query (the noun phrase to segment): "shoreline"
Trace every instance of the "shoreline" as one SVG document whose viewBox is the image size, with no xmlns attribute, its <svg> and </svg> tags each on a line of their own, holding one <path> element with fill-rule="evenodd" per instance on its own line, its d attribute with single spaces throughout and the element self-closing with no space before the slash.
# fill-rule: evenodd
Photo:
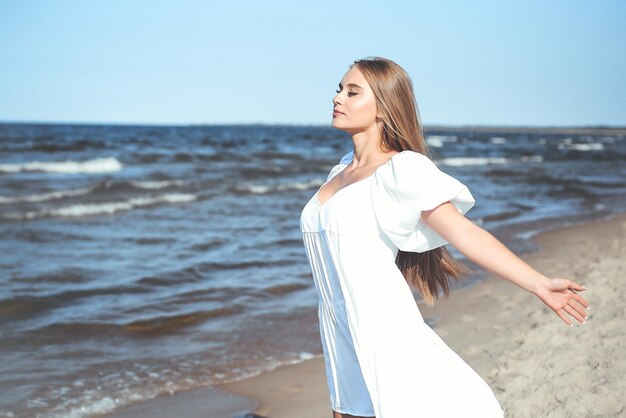
<svg viewBox="0 0 626 418">
<path fill-rule="evenodd" d="M 419 301 L 418 306 L 424 318 L 435 318 L 434 331 L 489 384 L 505 411 L 507 417 L 546 416 L 550 414 L 588 416 L 617 416 L 625 411 L 626 386 L 622 377 L 626 372 L 620 348 L 626 345 L 626 331 L 622 325 L 626 315 L 622 302 L 626 292 L 620 285 L 619 273 L 624 272 L 626 261 L 626 212 L 536 234 L 531 239 L 539 249 L 519 257 L 549 277 L 566 277 L 586 286 L 590 289 L 582 294 L 591 304 L 586 325 L 576 322 L 570 328 L 553 312 L 531 294 L 523 291 L 511 283 L 489 274 L 479 285 L 453 289 L 449 298 L 440 298 L 432 308 Z M 322 355 L 296 364 L 280 366 L 274 370 L 241 380 L 159 397 L 127 406 L 105 416 L 112 418 L 177 416 L 181 418 L 212 417 L 220 418 L 249 417 L 286 418 L 306 414 L 306 418 L 326 418 L 331 415 Z"/>
</svg>

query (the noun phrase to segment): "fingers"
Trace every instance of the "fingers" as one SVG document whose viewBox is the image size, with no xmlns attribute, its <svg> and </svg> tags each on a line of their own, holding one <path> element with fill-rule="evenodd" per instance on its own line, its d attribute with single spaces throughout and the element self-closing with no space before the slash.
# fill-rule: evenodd
<svg viewBox="0 0 626 418">
<path fill-rule="evenodd" d="M 576 293 L 574 292 L 572 292 L 572 298 L 586 309 L 589 309 L 590 305 L 589 304 L 586 300 Z M 579 312 L 583 312 L 585 311 L 581 311 Z"/>
<path fill-rule="evenodd" d="M 584 291 L 588 289 L 586 287 L 576 283 L 575 282 L 571 282 L 570 286 L 567 286 L 571 289 L 573 290 Z"/>
<path fill-rule="evenodd" d="M 552 283 L 550 290 L 554 292 L 558 292 L 562 294 L 560 302 L 555 304 L 559 305 L 566 301 L 564 305 L 560 308 L 555 310 L 558 316 L 569 326 L 573 326 L 571 319 L 572 317 L 581 323 L 584 324 L 588 314 L 587 310 L 590 306 L 589 302 L 577 293 L 577 291 L 584 291 L 588 289 L 584 286 L 567 279 L 556 279 L 552 279 Z"/>
<path fill-rule="evenodd" d="M 571 280 L 567 279 L 562 279 L 565 280 L 569 289 L 579 291 L 584 291 L 588 289 L 586 287 L 575 282 Z"/>
<path fill-rule="evenodd" d="M 556 311 L 557 314 L 567 325 L 571 326 L 573 325 L 567 314 L 579 321 L 580 323 L 584 324 L 588 315 L 587 310 L 589 306 L 588 302 L 574 292 L 571 292 L 571 297 L 565 305 L 560 309 Z"/>
<path fill-rule="evenodd" d="M 563 312 L 565 312 L 561 309 L 560 309 L 556 311 L 556 313 L 567 325 L 571 326 L 573 325 L 572 323 L 566 316 Z"/>
<path fill-rule="evenodd" d="M 578 301 L 574 301 L 573 297 L 567 306 L 569 306 L 574 310 L 584 319 L 588 316 L 588 312 L 587 311 Z"/>
<path fill-rule="evenodd" d="M 573 307 L 571 305 L 567 304 L 562 309 L 566 311 L 569 314 L 576 319 L 581 323 L 585 323 L 586 313 L 585 315 L 579 312 Z"/>
</svg>

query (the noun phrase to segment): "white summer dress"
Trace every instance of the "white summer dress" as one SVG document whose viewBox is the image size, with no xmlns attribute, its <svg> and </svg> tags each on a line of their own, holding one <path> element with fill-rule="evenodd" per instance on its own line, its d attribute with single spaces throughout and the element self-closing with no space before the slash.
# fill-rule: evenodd
<svg viewBox="0 0 626 418">
<path fill-rule="evenodd" d="M 404 151 L 395 155 L 368 177 L 339 190 L 322 205 L 316 193 L 305 206 L 301 214 L 300 225 L 319 300 L 318 314 L 331 407 L 336 412 L 377 418 L 502 417 L 503 411 L 488 384 L 425 323 L 408 284 L 394 262 L 398 251 L 424 252 L 448 243 L 420 220 L 421 213 L 449 200 L 463 214 L 473 207 L 475 200 L 466 186 L 441 170 L 425 155 L 411 151 Z M 350 151 L 331 171 L 325 183 L 351 163 L 353 155 Z"/>
</svg>

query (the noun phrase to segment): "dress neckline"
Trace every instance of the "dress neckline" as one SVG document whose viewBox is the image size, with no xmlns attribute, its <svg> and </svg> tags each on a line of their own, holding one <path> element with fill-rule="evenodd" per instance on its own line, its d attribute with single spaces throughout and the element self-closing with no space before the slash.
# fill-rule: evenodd
<svg viewBox="0 0 626 418">
<path fill-rule="evenodd" d="M 341 173 L 353 160 L 354 152 L 351 152 L 348 159 L 342 161 L 339 165 L 343 165 L 343 168 L 330 178 L 328 179 L 320 186 L 315 194 L 315 198 L 320 210 L 326 206 L 332 199 L 345 189 L 347 189 L 353 186 L 366 181 L 374 177 L 378 171 L 378 170 L 387 165 L 396 157 L 401 154 L 405 152 L 409 152 L 411 150 L 404 150 L 395 154 L 391 157 L 384 163 L 380 165 L 368 176 L 355 182 L 349 184 L 343 187 L 338 190 L 332 195 L 323 203 L 319 200 L 319 193 L 321 189 L 325 185 L 333 178 Z"/>
</svg>

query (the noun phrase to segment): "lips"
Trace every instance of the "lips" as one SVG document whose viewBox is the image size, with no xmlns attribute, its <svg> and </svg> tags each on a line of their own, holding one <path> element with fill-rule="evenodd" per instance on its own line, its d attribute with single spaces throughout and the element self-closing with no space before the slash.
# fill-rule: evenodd
<svg viewBox="0 0 626 418">
<path fill-rule="evenodd" d="M 344 114 L 344 113 L 339 111 L 335 109 L 333 111 L 333 115 L 335 115 Z"/>
</svg>

